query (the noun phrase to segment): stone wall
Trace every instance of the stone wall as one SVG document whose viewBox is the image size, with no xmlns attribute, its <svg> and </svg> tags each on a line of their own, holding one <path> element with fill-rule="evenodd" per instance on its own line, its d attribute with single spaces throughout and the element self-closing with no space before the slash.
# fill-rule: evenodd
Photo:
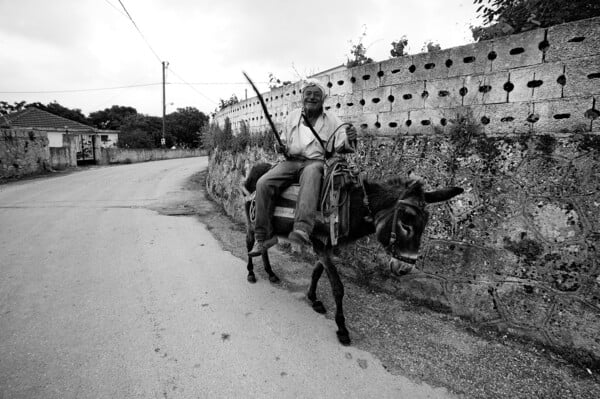
<svg viewBox="0 0 600 399">
<path fill-rule="evenodd" d="M 329 88 L 328 106 L 344 119 L 362 126 L 358 152 L 348 159 L 375 180 L 414 172 L 422 176 L 431 188 L 452 184 L 465 187 L 465 193 L 445 204 L 431 206 L 431 215 L 416 271 L 400 278 L 386 272 L 378 245 L 364 239 L 344 252 L 343 273 L 399 297 L 410 297 L 469 319 L 476 325 L 527 337 L 561 351 L 575 362 L 600 367 L 600 214 L 600 102 L 600 17 L 481 43 L 390 60 L 341 72 L 322 78 Z M 242 203 L 237 188 L 249 166 L 259 160 L 275 160 L 261 150 L 255 149 L 236 155 L 216 151 L 210 159 L 208 189 L 241 222 Z M 217 114 L 217 122 L 229 117 L 235 129 L 245 122 L 254 132 L 268 129 L 256 99 L 248 99 Z M 298 84 L 266 93 L 270 110 L 279 124 L 290 109 L 299 105 Z"/>
<path fill-rule="evenodd" d="M 97 150 L 101 152 L 99 164 L 133 163 L 169 159 L 201 156 L 206 155 L 205 151 L 198 149 L 126 149 L 114 147 L 108 148 L 102 148 L 98 147 Z"/>
<path fill-rule="evenodd" d="M 19 177 L 30 174 L 39 173 L 49 169 L 49 159 L 50 155 L 46 133 L 27 129 L 0 129 L 0 179 L 13 178 Z"/>
</svg>

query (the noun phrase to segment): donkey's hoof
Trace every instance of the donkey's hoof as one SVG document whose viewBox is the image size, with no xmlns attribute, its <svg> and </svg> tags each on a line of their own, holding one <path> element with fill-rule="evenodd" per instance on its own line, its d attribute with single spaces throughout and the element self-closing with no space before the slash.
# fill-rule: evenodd
<svg viewBox="0 0 600 399">
<path fill-rule="evenodd" d="M 281 281 L 279 277 L 277 275 L 273 274 L 269 276 L 269 281 L 272 283 L 279 283 Z"/>
<path fill-rule="evenodd" d="M 321 301 L 314 301 L 312 304 L 312 309 L 318 313 L 322 314 L 326 313 L 326 309 Z"/>
<path fill-rule="evenodd" d="M 351 341 L 350 337 L 348 332 L 343 332 L 337 331 L 336 333 L 339 341 L 341 344 L 346 346 L 350 345 Z"/>
<path fill-rule="evenodd" d="M 256 283 L 257 281 L 257 280 L 254 274 L 249 274 L 247 277 L 247 281 L 251 283 Z"/>
</svg>

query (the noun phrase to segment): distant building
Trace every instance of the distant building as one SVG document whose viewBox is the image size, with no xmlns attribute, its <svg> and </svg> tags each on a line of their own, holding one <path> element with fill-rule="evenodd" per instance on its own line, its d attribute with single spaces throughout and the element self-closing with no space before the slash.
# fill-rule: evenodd
<svg viewBox="0 0 600 399">
<path fill-rule="evenodd" d="M 5 115 L 0 118 L 0 127 L 12 128 L 29 129 L 45 132 L 48 138 L 50 148 L 54 148 L 71 147 L 76 153 L 76 157 L 77 163 L 95 162 L 97 160 L 96 149 L 117 146 L 119 131 L 98 129 L 51 113 L 34 107 L 28 107 L 26 109 Z"/>
</svg>

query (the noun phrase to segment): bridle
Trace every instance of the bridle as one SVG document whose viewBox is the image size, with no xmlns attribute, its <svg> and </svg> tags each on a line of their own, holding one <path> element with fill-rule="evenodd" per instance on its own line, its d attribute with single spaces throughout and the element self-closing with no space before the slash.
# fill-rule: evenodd
<svg viewBox="0 0 600 399">
<path fill-rule="evenodd" d="M 388 243 L 384 248 L 386 252 L 390 254 L 392 257 L 407 263 L 414 264 L 416 263 L 416 259 L 410 258 L 398 253 L 396 248 L 394 245 L 397 239 L 396 228 L 397 230 L 398 214 L 400 209 L 404 207 L 412 208 L 417 215 L 422 215 L 424 211 L 424 207 L 420 202 L 418 205 L 403 199 L 398 199 L 393 208 L 380 211 L 375 215 L 374 224 L 376 226 L 385 219 L 387 219 L 389 215 L 393 213 L 392 222 L 392 230 L 390 234 L 390 239 Z"/>
</svg>

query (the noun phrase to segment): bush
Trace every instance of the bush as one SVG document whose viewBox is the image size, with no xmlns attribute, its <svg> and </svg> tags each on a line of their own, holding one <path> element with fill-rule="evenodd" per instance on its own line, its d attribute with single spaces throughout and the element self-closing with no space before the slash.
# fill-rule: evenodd
<svg viewBox="0 0 600 399">
<path fill-rule="evenodd" d="M 244 152 L 247 148 L 256 146 L 264 149 L 267 151 L 274 151 L 275 138 L 271 131 L 265 131 L 254 134 L 251 134 L 249 129 L 243 122 L 238 133 L 234 135 L 228 118 L 226 118 L 223 130 L 215 123 L 205 126 L 202 133 L 202 147 L 211 154 L 216 148 L 233 153 Z"/>
</svg>

